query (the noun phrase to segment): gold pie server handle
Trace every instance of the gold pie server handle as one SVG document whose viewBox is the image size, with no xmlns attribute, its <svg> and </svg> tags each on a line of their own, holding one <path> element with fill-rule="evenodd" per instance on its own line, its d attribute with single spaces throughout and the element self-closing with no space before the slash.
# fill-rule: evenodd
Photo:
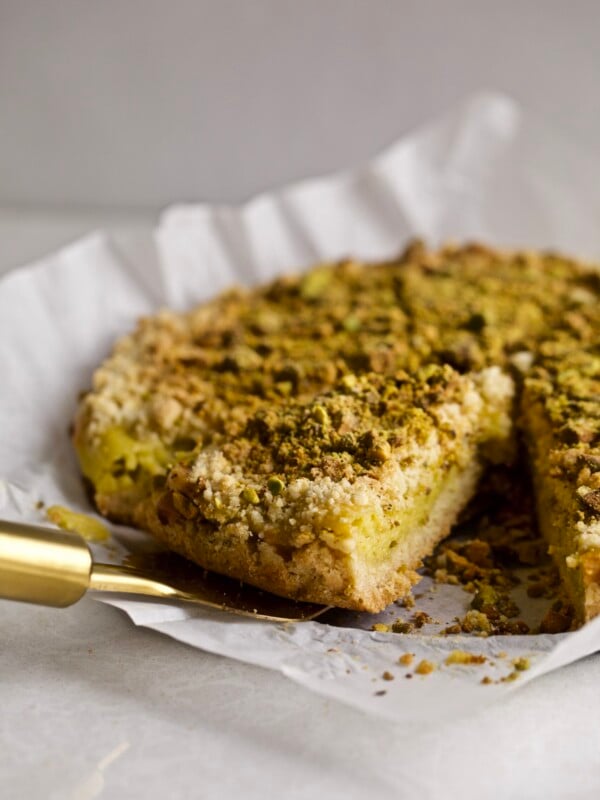
<svg viewBox="0 0 600 800">
<path fill-rule="evenodd" d="M 157 580 L 136 573 L 126 567 L 95 563 L 84 539 L 76 534 L 29 524 L 0 521 L 0 598 L 22 601 L 55 607 L 64 607 L 74 604 L 90 589 L 103 591 L 122 592 L 158 597 L 176 597 L 187 600 L 186 594 Z"/>
<path fill-rule="evenodd" d="M 78 601 L 89 588 L 92 569 L 92 555 L 86 543 L 80 536 L 58 530 L 25 524 L 0 521 L 0 597 L 55 607 L 66 607 Z"/>
<path fill-rule="evenodd" d="M 328 611 L 328 607 L 277 597 L 224 577 L 208 573 L 184 561 L 194 574 L 186 576 L 186 570 L 158 570 L 156 566 L 143 569 L 94 562 L 90 551 L 84 539 L 76 534 L 44 527 L 0 520 L 0 598 L 22 601 L 56 607 L 65 607 L 76 603 L 89 590 L 125 593 L 157 598 L 166 598 L 195 603 L 209 608 L 229 611 L 236 614 L 271 621 L 296 621 L 316 619 Z"/>
</svg>

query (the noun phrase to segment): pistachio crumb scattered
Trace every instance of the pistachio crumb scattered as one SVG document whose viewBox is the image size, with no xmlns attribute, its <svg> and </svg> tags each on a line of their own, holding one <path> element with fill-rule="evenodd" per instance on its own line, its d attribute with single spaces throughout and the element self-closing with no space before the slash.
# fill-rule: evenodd
<svg viewBox="0 0 600 800">
<path fill-rule="evenodd" d="M 414 659 L 414 653 L 405 653 L 399 657 L 398 662 L 401 665 L 406 666 L 410 666 Z"/>
<path fill-rule="evenodd" d="M 394 680 L 395 676 L 389 671 L 385 670 L 382 675 L 382 679 L 386 681 L 390 681 Z"/>
<path fill-rule="evenodd" d="M 46 515 L 48 519 L 62 529 L 76 533 L 88 541 L 97 542 L 105 541 L 110 538 L 110 532 L 103 523 L 86 514 L 78 513 L 59 505 L 54 505 L 47 508 Z"/>
<path fill-rule="evenodd" d="M 482 612 L 470 609 L 460 622 L 461 631 L 466 633 L 481 632 L 490 633 L 492 629 L 491 623 L 488 617 Z"/>
<path fill-rule="evenodd" d="M 376 623 L 374 624 L 373 624 L 371 629 L 372 631 L 385 633 L 390 631 L 390 626 L 386 624 L 382 623 Z"/>
<path fill-rule="evenodd" d="M 458 650 L 454 650 L 449 654 L 445 660 L 446 665 L 458 664 L 465 665 L 478 665 L 486 662 L 486 657 L 480 654 L 474 654 L 466 651 Z"/>
<path fill-rule="evenodd" d="M 435 670 L 435 665 L 430 661 L 426 659 L 422 659 L 419 663 L 415 669 L 415 673 L 421 675 L 427 675 Z"/>
<path fill-rule="evenodd" d="M 407 609 L 411 609 L 415 606 L 415 602 L 414 598 L 412 594 L 409 594 L 397 601 L 398 605 Z"/>
<path fill-rule="evenodd" d="M 456 635 L 461 633 L 462 631 L 461 625 L 457 623 L 456 623 L 449 626 L 444 629 L 444 633 L 448 635 Z"/>
<path fill-rule="evenodd" d="M 425 624 L 429 624 L 433 621 L 431 617 L 428 613 L 422 611 L 418 611 L 413 614 L 412 620 L 415 627 L 419 629 L 423 627 Z"/>
<path fill-rule="evenodd" d="M 513 665 L 517 671 L 525 671 L 529 669 L 531 665 L 529 658 L 525 657 L 519 657 L 512 660 Z"/>
<path fill-rule="evenodd" d="M 411 622 L 405 621 L 400 618 L 392 624 L 391 628 L 394 633 L 407 634 L 413 632 L 415 625 Z"/>
</svg>

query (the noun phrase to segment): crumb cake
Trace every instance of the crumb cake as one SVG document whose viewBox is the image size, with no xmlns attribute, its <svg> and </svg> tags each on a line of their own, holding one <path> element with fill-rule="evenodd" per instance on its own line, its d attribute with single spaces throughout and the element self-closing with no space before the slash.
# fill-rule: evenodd
<svg viewBox="0 0 600 800">
<path fill-rule="evenodd" d="M 139 526 L 201 565 L 286 596 L 375 612 L 409 590 L 420 562 L 447 533 L 475 492 L 486 463 L 511 463 L 516 435 L 522 429 L 529 449 L 541 524 L 582 620 L 599 613 L 600 506 L 597 461 L 599 396 L 594 349 L 600 328 L 598 273 L 566 257 L 532 252 L 506 253 L 475 245 L 430 251 L 416 241 L 397 260 L 369 265 L 352 260 L 317 266 L 304 275 L 285 276 L 255 290 L 234 289 L 184 314 L 161 311 L 118 342 L 112 354 L 95 373 L 92 390 L 82 398 L 76 417 L 74 439 L 82 470 L 100 512 L 115 520 Z M 565 429 L 573 441 L 560 445 Z"/>
</svg>

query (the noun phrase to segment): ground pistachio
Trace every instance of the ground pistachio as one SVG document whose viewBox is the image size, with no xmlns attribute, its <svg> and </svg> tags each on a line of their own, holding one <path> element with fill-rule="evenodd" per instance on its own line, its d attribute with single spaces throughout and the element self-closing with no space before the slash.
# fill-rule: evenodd
<svg viewBox="0 0 600 800">
<path fill-rule="evenodd" d="M 251 487 L 247 487 L 242 490 L 241 494 L 241 498 L 246 502 L 251 504 L 256 505 L 260 503 L 260 499 L 255 489 Z"/>
<path fill-rule="evenodd" d="M 273 495 L 277 495 L 281 493 L 285 487 L 284 483 L 278 476 L 273 476 L 268 479 L 267 484 L 268 489 Z"/>
</svg>

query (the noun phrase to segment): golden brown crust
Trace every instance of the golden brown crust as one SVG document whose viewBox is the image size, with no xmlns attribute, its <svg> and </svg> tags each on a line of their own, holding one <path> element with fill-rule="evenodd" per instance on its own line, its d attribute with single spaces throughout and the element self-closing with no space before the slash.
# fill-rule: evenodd
<svg viewBox="0 0 600 800">
<path fill-rule="evenodd" d="M 250 546 L 243 538 L 230 536 L 217 548 L 210 540 L 215 528 L 208 523 L 198 522 L 189 526 L 169 507 L 167 497 L 163 499 L 158 509 L 149 504 L 137 507 L 135 524 L 152 533 L 171 549 L 208 569 L 266 589 L 275 594 L 300 600 L 369 611 L 381 610 L 398 597 L 408 593 L 418 578 L 417 572 L 407 567 L 395 573 L 392 580 L 385 574 L 385 581 L 356 590 L 354 576 L 347 562 L 338 562 L 335 551 L 318 541 L 314 541 L 294 554 L 293 559 L 285 558 L 268 542 L 259 541 Z"/>
</svg>

